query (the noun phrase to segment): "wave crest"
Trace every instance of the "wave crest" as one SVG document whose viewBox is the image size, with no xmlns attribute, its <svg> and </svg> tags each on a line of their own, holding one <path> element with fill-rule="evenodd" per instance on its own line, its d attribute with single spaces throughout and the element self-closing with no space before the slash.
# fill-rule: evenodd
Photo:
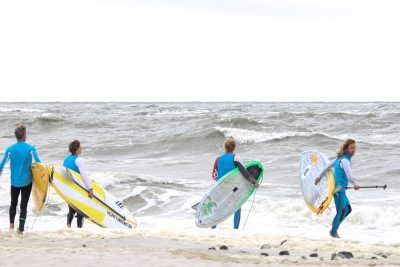
<svg viewBox="0 0 400 267">
<path fill-rule="evenodd" d="M 59 115 L 52 113 L 43 113 L 34 119 L 37 121 L 43 123 L 56 122 L 60 122 L 64 120 L 64 118 L 60 115 Z"/>
</svg>

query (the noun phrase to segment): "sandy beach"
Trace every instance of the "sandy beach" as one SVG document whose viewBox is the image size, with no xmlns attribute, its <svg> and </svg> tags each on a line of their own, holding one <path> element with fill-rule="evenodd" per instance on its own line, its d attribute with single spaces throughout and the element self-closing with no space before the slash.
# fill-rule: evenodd
<svg viewBox="0 0 400 267">
<path fill-rule="evenodd" d="M 280 236 L 271 237 L 259 235 L 251 236 L 231 231 L 218 232 L 212 233 L 208 230 L 198 234 L 187 234 L 164 231 L 160 232 L 136 231 L 132 233 L 106 230 L 93 232 L 85 230 L 65 229 L 53 232 L 31 232 L 21 236 L 14 233 L 2 232 L 0 244 L 0 266 L 64 266 L 113 266 L 117 265 L 162 266 L 227 266 L 280 265 L 338 265 L 393 266 L 400 265 L 400 246 L 369 245 L 340 240 L 305 240 Z M 348 259 L 342 258 L 340 251 L 352 252 L 354 258 Z"/>
</svg>

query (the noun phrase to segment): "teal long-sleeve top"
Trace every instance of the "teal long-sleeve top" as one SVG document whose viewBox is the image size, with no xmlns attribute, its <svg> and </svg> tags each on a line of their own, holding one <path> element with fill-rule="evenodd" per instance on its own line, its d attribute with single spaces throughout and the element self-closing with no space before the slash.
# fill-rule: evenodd
<svg viewBox="0 0 400 267">
<path fill-rule="evenodd" d="M 3 158 L 0 164 L 0 174 L 2 173 L 5 166 L 8 160 L 10 160 L 11 180 L 11 185 L 15 187 L 23 187 L 31 184 L 32 182 L 31 166 L 33 157 L 36 162 L 40 162 L 40 159 L 34 147 L 27 143 L 22 141 L 20 141 L 7 148 Z"/>
</svg>

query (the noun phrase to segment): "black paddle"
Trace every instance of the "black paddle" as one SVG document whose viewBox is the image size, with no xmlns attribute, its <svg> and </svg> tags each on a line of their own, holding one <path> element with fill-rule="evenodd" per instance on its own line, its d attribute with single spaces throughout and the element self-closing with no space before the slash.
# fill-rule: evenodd
<svg viewBox="0 0 400 267">
<path fill-rule="evenodd" d="M 385 190 L 387 187 L 387 185 L 382 185 L 384 186 L 361 186 L 358 188 L 363 189 L 370 189 L 381 188 Z M 346 189 L 354 189 L 354 187 L 346 187 Z"/>
</svg>

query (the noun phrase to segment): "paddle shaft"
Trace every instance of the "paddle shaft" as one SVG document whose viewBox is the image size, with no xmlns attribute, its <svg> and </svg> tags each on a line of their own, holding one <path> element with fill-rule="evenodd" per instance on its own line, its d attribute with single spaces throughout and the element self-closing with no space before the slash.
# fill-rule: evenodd
<svg viewBox="0 0 400 267">
<path fill-rule="evenodd" d="M 384 186 L 361 186 L 358 188 L 363 189 L 374 189 L 379 188 L 386 189 L 387 187 L 387 185 L 382 185 Z M 346 189 L 353 189 L 356 187 L 346 187 Z"/>
</svg>

